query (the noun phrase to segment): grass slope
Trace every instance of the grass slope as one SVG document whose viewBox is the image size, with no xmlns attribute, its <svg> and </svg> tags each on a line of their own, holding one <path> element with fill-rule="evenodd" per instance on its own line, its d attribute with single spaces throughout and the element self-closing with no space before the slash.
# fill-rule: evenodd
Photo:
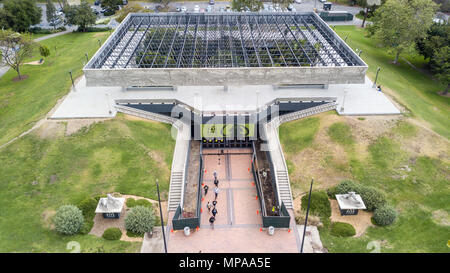
<svg viewBox="0 0 450 273">
<path fill-rule="evenodd" d="M 435 81 L 428 75 L 426 75 L 416 70 L 401 60 L 399 65 L 393 65 L 391 62 L 395 57 L 382 48 L 377 47 L 376 43 L 373 39 L 365 37 L 365 30 L 354 26 L 336 26 L 335 31 L 342 37 L 348 36 L 347 43 L 354 49 L 358 48 L 363 51 L 361 57 L 369 66 L 368 75 L 373 81 L 375 77 L 377 67 L 381 67 L 378 82 L 384 88 L 388 88 L 392 90 L 392 94 L 397 100 L 411 111 L 413 116 L 425 121 L 430 124 L 432 129 L 448 139 L 450 136 L 450 98 L 438 95 L 437 92 L 443 90 L 444 86 Z M 405 53 L 400 56 L 404 57 L 415 66 L 420 68 L 424 65 L 424 61 L 422 57 L 412 54 L 411 56 Z"/>
<path fill-rule="evenodd" d="M 89 128 L 85 128 L 71 136 L 54 136 L 50 138 L 41 138 L 35 133 L 25 136 L 0 151 L 0 219 L 0 252 L 66 252 L 66 242 L 76 241 L 81 244 L 82 251 L 91 252 L 105 251 L 110 252 L 137 252 L 141 244 L 116 241 L 109 241 L 89 235 L 62 236 L 47 227 L 50 223 L 46 216 L 63 204 L 75 204 L 87 197 L 114 192 L 137 195 L 157 199 L 155 179 L 159 179 L 162 198 L 166 198 L 169 187 L 169 172 L 175 142 L 170 135 L 170 126 L 158 123 L 127 120 L 121 117 L 93 125 Z"/>
<path fill-rule="evenodd" d="M 85 52 L 91 57 L 98 48 L 98 39 L 105 41 L 109 32 L 105 33 L 72 33 L 45 40 L 41 42 L 50 49 L 51 55 L 45 59 L 44 65 L 23 65 L 21 71 L 22 75 L 29 75 L 28 79 L 18 82 L 13 82 L 12 79 L 16 77 L 17 73 L 11 69 L 4 75 L 0 79 L 0 145 L 5 143 L 29 129 L 51 109 L 61 97 L 68 93 L 71 83 L 69 71 L 72 71 L 74 78 L 82 75 L 82 68 L 85 62 Z M 26 61 L 35 61 L 41 58 L 37 48 L 33 57 Z"/>
</svg>

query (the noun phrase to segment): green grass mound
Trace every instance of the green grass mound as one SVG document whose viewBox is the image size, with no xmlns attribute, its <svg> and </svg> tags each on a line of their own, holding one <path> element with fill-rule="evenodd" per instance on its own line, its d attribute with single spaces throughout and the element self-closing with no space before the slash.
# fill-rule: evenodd
<svg viewBox="0 0 450 273">
<path fill-rule="evenodd" d="M 142 199 L 136 200 L 132 198 L 128 198 L 126 201 L 126 205 L 128 208 L 132 208 L 137 206 L 141 206 L 149 208 L 152 208 L 152 203 L 149 201 L 145 199 Z"/>
<path fill-rule="evenodd" d="M 62 205 L 58 210 L 55 215 L 53 219 L 55 226 L 56 231 L 62 234 L 67 235 L 73 235 L 78 233 L 83 225 L 84 219 L 82 213 L 80 209 L 73 205 Z"/>
<path fill-rule="evenodd" d="M 329 127 L 327 132 L 330 137 L 333 141 L 343 145 L 350 145 L 354 143 L 354 140 L 352 135 L 350 126 L 349 126 L 343 122 L 338 122 L 333 124 Z"/>
<path fill-rule="evenodd" d="M 317 216 L 329 218 L 331 215 L 331 208 L 329 200 L 327 195 L 325 191 L 315 191 L 311 193 L 310 213 Z M 308 210 L 307 209 L 308 204 L 309 194 L 302 196 L 301 203 L 301 209 L 304 211 Z"/>
<path fill-rule="evenodd" d="M 340 222 L 333 222 L 331 225 L 331 229 L 330 231 L 331 235 L 339 237 L 350 237 L 355 235 L 356 233 L 355 229 L 351 224 Z"/>
<path fill-rule="evenodd" d="M 391 206 L 385 205 L 376 209 L 374 212 L 373 221 L 376 225 L 383 226 L 389 225 L 393 223 L 396 219 L 397 217 L 397 213 Z"/>
<path fill-rule="evenodd" d="M 102 236 L 104 239 L 109 240 L 120 240 L 122 233 L 120 229 L 116 227 L 112 227 L 114 228 L 109 228 L 105 230 Z"/>
<path fill-rule="evenodd" d="M 98 202 L 96 199 L 92 198 L 87 198 L 83 200 L 76 206 L 82 211 L 82 213 L 84 218 L 84 222 L 82 228 L 81 226 L 80 233 L 83 234 L 88 234 L 92 228 L 94 224 L 93 220 L 95 216 L 95 212 Z"/>
</svg>

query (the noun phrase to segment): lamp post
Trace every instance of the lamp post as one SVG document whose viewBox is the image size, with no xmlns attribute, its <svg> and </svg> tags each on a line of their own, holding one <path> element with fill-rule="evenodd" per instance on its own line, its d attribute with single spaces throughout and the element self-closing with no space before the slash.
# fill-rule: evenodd
<svg viewBox="0 0 450 273">
<path fill-rule="evenodd" d="M 381 69 L 379 66 L 377 69 L 375 80 L 372 87 L 375 88 L 376 86 L 376 84 L 379 72 Z"/>
<path fill-rule="evenodd" d="M 162 212 L 160 196 L 159 186 L 158 179 L 156 179 L 157 190 L 158 196 L 159 207 L 160 213 L 161 225 L 163 237 L 165 253 L 167 253 L 167 248 L 165 235 L 164 226 L 163 216 Z"/>
<path fill-rule="evenodd" d="M 73 88 L 74 86 L 75 88 L 74 84 L 74 81 L 72 75 L 72 71 L 69 71 L 70 76 Z"/>
<path fill-rule="evenodd" d="M 311 182 L 309 194 L 308 200 L 308 204 L 306 214 L 304 226 L 304 228 L 302 240 L 300 253 L 303 253 L 303 249 L 305 237 L 306 230 L 308 218 L 310 206 L 311 196 L 312 188 L 313 184 L 313 180 L 312 178 Z"/>
</svg>

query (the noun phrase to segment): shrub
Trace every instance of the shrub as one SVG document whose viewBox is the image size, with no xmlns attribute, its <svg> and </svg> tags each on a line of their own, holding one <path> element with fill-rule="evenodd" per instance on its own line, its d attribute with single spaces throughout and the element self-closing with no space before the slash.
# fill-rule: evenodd
<svg viewBox="0 0 450 273">
<path fill-rule="evenodd" d="M 331 208 L 330 203 L 328 199 L 328 197 L 325 191 L 316 191 L 311 193 L 310 213 L 314 215 L 327 218 L 331 216 Z M 302 196 L 301 203 L 301 207 L 303 211 L 306 211 L 307 209 L 309 194 Z"/>
<path fill-rule="evenodd" d="M 76 206 L 82 211 L 82 212 L 84 219 L 84 223 L 80 230 L 81 235 L 82 234 L 88 234 L 92 228 L 94 224 L 93 220 L 95 216 L 95 210 L 97 206 L 98 202 L 95 198 L 91 198 L 89 197 L 84 199 Z"/>
<path fill-rule="evenodd" d="M 362 200 L 363 200 L 367 210 L 370 211 L 374 211 L 374 210 L 383 206 L 387 203 L 386 200 L 385 196 L 383 193 L 376 189 L 371 187 L 361 187 L 360 191 L 359 189 L 359 193 L 361 196 Z"/>
<path fill-rule="evenodd" d="M 152 209 L 146 207 L 140 206 L 136 206 L 129 211 L 126 217 L 125 222 L 125 226 L 126 230 L 132 232 L 136 234 L 142 235 L 146 232 L 151 231 L 155 223 L 155 217 Z"/>
<path fill-rule="evenodd" d="M 56 231 L 62 234 L 67 235 L 73 235 L 79 232 L 83 224 L 84 220 L 82 212 L 80 209 L 73 205 L 62 205 L 58 210 L 55 215 L 53 219 L 55 226 Z"/>
<path fill-rule="evenodd" d="M 105 230 L 102 236 L 104 239 L 109 240 L 118 240 L 120 239 L 122 235 L 122 231 L 118 228 L 116 227 L 112 227 L 114 228 L 109 228 Z"/>
<path fill-rule="evenodd" d="M 349 192 L 355 192 L 356 194 L 360 194 L 366 207 L 368 211 L 372 211 L 379 207 L 380 207 L 386 204 L 386 199 L 384 194 L 380 191 L 372 187 L 356 183 L 350 180 L 344 180 L 339 184 L 335 187 L 328 189 L 327 194 L 331 197 L 335 197 L 335 194 L 345 194 Z"/>
<path fill-rule="evenodd" d="M 50 50 L 45 45 L 41 45 L 39 48 L 40 54 L 43 57 L 48 57 L 50 54 Z"/>
<path fill-rule="evenodd" d="M 396 219 L 397 217 L 397 213 L 391 206 L 385 205 L 376 209 L 374 212 L 373 220 L 377 225 L 384 226 L 392 224 Z"/>
<path fill-rule="evenodd" d="M 356 233 L 355 229 L 351 224 L 340 222 L 333 222 L 331 225 L 331 229 L 330 231 L 331 235 L 341 237 L 350 237 L 355 235 Z"/>
</svg>

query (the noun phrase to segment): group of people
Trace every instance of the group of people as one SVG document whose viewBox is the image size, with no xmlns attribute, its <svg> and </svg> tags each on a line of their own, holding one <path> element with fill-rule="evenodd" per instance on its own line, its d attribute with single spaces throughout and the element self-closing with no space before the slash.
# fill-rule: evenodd
<svg viewBox="0 0 450 273">
<path fill-rule="evenodd" d="M 214 228 L 214 223 L 216 219 L 215 218 L 217 213 L 217 209 L 216 207 L 217 203 L 217 199 L 219 192 L 219 181 L 217 177 L 217 171 L 215 171 L 213 172 L 214 178 L 214 186 L 215 184 L 214 192 L 215 196 L 213 202 L 212 200 L 212 205 L 209 200 L 207 203 L 208 214 L 209 213 L 213 215 L 208 219 L 212 228 Z M 207 196 L 208 190 L 209 189 L 208 185 L 205 184 L 203 188 L 205 197 Z"/>
</svg>

